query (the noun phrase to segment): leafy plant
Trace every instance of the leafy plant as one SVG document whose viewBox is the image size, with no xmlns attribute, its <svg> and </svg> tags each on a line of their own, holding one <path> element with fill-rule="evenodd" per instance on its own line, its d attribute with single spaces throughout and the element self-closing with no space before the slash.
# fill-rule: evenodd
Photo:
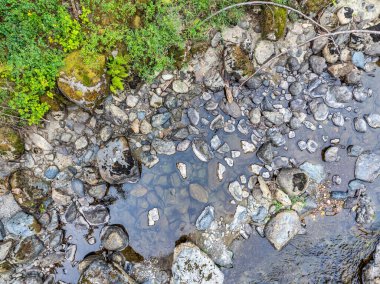
<svg viewBox="0 0 380 284">
<path fill-rule="evenodd" d="M 111 83 L 110 90 L 114 93 L 115 93 L 120 90 L 124 90 L 124 87 L 123 80 L 128 77 L 129 66 L 130 62 L 130 57 L 126 55 L 118 55 L 116 56 L 111 58 L 107 65 L 108 71 L 107 69 L 107 74 L 110 75 L 111 79 Z"/>
</svg>

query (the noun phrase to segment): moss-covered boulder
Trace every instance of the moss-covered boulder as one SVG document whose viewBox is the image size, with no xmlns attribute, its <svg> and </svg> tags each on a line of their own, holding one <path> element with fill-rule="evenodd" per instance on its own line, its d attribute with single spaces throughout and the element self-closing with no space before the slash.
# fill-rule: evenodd
<svg viewBox="0 0 380 284">
<path fill-rule="evenodd" d="M 285 32 L 287 21 L 287 10 L 283 8 L 273 6 L 265 5 L 262 12 L 262 21 L 261 19 L 262 31 L 263 37 L 270 40 L 277 40 L 283 37 Z"/>
<path fill-rule="evenodd" d="M 49 198 L 50 194 L 50 185 L 44 181 L 34 176 L 33 172 L 29 170 L 25 169 L 20 169 L 13 173 L 10 177 L 9 183 L 10 183 L 12 193 L 16 201 L 24 211 L 30 214 L 38 215 L 44 211 L 45 207 L 44 202 Z"/>
<path fill-rule="evenodd" d="M 334 1 L 328 0 L 308 0 L 303 2 L 299 1 L 302 3 L 302 11 L 308 14 L 312 13 L 316 13 L 320 11 L 325 8 L 333 2 Z"/>
<path fill-rule="evenodd" d="M 84 60 L 79 51 L 74 51 L 65 58 L 63 67 L 60 71 L 60 75 L 58 79 L 58 86 L 61 92 L 71 101 L 88 110 L 92 109 L 107 95 L 109 88 L 109 81 L 106 72 L 106 57 L 100 54 L 89 60 Z"/>
<path fill-rule="evenodd" d="M 24 144 L 23 140 L 20 136 L 16 131 L 9 127 L 0 127 L 0 158 L 1 158 L 7 161 L 17 160 L 23 154 L 24 150 Z"/>
</svg>

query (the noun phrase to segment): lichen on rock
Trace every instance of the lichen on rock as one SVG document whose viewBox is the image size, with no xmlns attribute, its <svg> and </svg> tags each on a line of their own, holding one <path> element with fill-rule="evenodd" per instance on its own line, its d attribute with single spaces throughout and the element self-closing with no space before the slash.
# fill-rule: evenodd
<svg viewBox="0 0 380 284">
<path fill-rule="evenodd" d="M 0 157 L 7 161 L 10 161 L 18 159 L 23 153 L 24 151 L 24 143 L 21 137 L 16 131 L 9 127 L 0 127 Z"/>
<path fill-rule="evenodd" d="M 92 110 L 108 92 L 109 86 L 109 81 L 105 71 L 106 64 L 106 60 L 105 56 L 100 54 L 96 56 L 91 65 L 87 64 L 81 55 L 79 51 L 74 51 L 67 56 L 64 61 L 64 66 L 61 70 L 58 80 L 58 86 L 61 92 L 71 101 L 86 109 Z"/>
</svg>

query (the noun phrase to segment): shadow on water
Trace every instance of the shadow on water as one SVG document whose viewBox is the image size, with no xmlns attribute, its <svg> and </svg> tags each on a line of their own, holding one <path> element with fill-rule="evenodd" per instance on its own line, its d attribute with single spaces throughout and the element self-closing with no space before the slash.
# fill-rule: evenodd
<svg viewBox="0 0 380 284">
<path fill-rule="evenodd" d="M 223 161 L 222 156 L 213 158 L 209 163 L 200 162 L 194 155 L 190 147 L 186 152 L 160 157 L 160 163 L 151 169 L 143 168 L 140 182 L 136 184 L 125 184 L 121 190 L 127 194 L 122 199 L 116 188 L 111 187 L 109 194 L 118 198 L 109 208 L 111 216 L 110 223 L 123 225 L 129 234 L 131 248 L 142 257 L 165 257 L 172 253 L 177 240 L 195 230 L 195 221 L 205 206 L 210 204 L 214 206 L 217 217 L 234 214 L 236 205 L 231 204 L 231 197 L 227 189 L 228 183 L 239 178 L 242 174 L 249 178 L 248 165 L 259 162 L 254 154 L 242 154 L 235 162 L 234 167 L 228 167 L 223 182 L 217 181 L 216 172 L 217 161 Z M 377 233 L 366 233 L 360 230 L 354 221 L 355 215 L 346 210 L 334 217 L 318 217 L 314 220 L 309 218 L 306 221 L 307 234 L 298 236 L 280 252 L 275 251 L 268 241 L 254 234 L 249 240 L 236 242 L 234 246 L 234 268 L 225 270 L 226 283 L 359 283 L 358 270 L 363 259 L 367 259 L 373 250 L 378 238 Z M 348 157 L 345 149 L 350 145 L 360 145 L 367 150 L 380 149 L 380 132 L 370 128 L 365 134 L 358 134 L 353 127 L 352 118 L 371 112 L 380 112 L 380 96 L 377 92 L 380 75 L 380 67 L 374 76 L 366 75 L 363 79 L 365 87 L 371 87 L 374 91 L 373 96 L 364 103 L 353 103 L 351 111 L 340 110 L 344 116 L 350 118 L 343 127 L 337 128 L 329 121 L 323 122 L 315 132 L 304 128 L 296 131 L 296 138 L 287 140 L 287 150 L 276 149 L 278 155 L 295 158 L 299 164 L 305 161 L 324 164 L 330 181 L 333 175 L 339 175 L 342 179 L 341 185 L 332 185 L 332 189 L 345 191 L 349 180 L 354 179 L 354 166 L 356 158 Z M 95 230 L 91 235 L 98 241 L 92 246 L 86 241 L 87 231 L 76 228 L 71 223 L 66 226 L 66 237 L 71 236 L 70 243 L 77 244 L 76 262 L 82 260 L 87 254 L 100 250 L 100 229 Z M 336 163 L 323 163 L 319 150 L 329 146 L 332 138 L 339 138 L 342 150 L 340 152 L 341 160 Z M 230 145 L 231 150 L 240 150 L 240 140 L 250 141 L 249 136 L 244 136 L 237 131 L 231 134 L 219 132 L 218 136 Z M 57 278 L 72 283 L 78 282 L 79 274 L 77 265 L 73 267 L 66 262 L 65 266 L 58 271 Z M 208 194 L 208 203 L 202 203 L 191 197 L 188 186 L 194 182 L 205 188 Z M 299 150 L 296 142 L 309 139 L 317 141 L 319 151 L 313 154 Z M 368 192 L 379 211 L 380 201 L 379 181 L 368 185 Z M 148 226 L 147 212 L 153 208 L 158 208 L 160 219 L 154 226 Z M 184 162 L 187 166 L 188 179 L 182 179 L 176 167 L 177 162 Z M 380 227 L 380 211 L 372 230 Z M 209 142 L 214 134 L 205 128 Z M 329 136 L 328 142 L 323 142 L 322 136 Z"/>
</svg>

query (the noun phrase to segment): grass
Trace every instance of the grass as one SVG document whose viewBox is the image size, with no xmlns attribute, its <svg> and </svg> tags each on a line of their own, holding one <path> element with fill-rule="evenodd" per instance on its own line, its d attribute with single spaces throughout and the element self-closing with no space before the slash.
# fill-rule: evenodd
<svg viewBox="0 0 380 284">
<path fill-rule="evenodd" d="M 242 15 L 242 9 L 235 9 L 223 13 L 205 25 L 199 26 L 201 19 L 223 7 L 243 1 L 241 0 L 139 0 L 134 1 L 114 0 L 80 0 L 81 13 L 77 20 L 70 13 L 70 7 L 64 5 L 58 0 L 0 0 L 0 106 L 7 107 L 13 115 L 17 115 L 29 124 L 37 124 L 49 109 L 49 104 L 40 98 L 53 98 L 56 88 L 56 82 L 59 71 L 65 63 L 64 59 L 73 51 L 79 51 L 84 62 L 92 69 L 100 54 L 108 57 L 107 72 L 111 78 L 111 91 L 116 92 L 123 89 L 124 82 L 131 74 L 136 75 L 143 80 L 148 80 L 164 69 L 174 68 L 181 59 L 184 49 L 189 43 L 204 40 L 211 27 L 218 29 L 226 25 L 235 24 Z M 123 59 L 113 57 L 109 55 L 116 49 L 122 52 Z"/>
</svg>

